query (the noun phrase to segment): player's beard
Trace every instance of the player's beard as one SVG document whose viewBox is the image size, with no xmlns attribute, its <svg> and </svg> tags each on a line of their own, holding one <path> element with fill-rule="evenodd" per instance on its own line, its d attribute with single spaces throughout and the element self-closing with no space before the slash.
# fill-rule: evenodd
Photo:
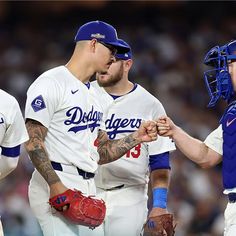
<svg viewBox="0 0 236 236">
<path fill-rule="evenodd" d="M 122 68 L 123 68 L 122 63 L 121 66 L 117 73 L 113 75 L 107 74 L 109 75 L 103 75 L 109 77 L 106 79 L 100 79 L 98 75 L 97 76 L 97 81 L 100 87 L 109 87 L 113 86 L 119 82 L 123 77 L 123 74 L 124 72 Z"/>
</svg>

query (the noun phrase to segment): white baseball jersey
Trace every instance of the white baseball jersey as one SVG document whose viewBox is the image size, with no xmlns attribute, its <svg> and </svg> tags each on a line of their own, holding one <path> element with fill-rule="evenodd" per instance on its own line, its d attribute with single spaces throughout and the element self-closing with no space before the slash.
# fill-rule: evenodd
<svg viewBox="0 0 236 236">
<path fill-rule="evenodd" d="M 204 142 L 206 145 L 207 146 L 216 152 L 221 155 L 223 155 L 223 136 L 222 125 L 220 125 L 220 126 L 209 134 Z"/>
<path fill-rule="evenodd" d="M 153 120 L 165 114 L 165 110 L 160 102 L 140 85 L 135 84 L 134 89 L 129 93 L 115 99 L 110 95 L 94 81 L 91 84 L 98 90 L 99 96 L 103 101 L 102 105 L 107 106 L 108 111 L 107 112 L 106 127 L 107 133 L 110 139 L 118 139 L 123 137 L 138 129 L 142 121 L 147 120 Z M 111 163 L 99 166 L 98 173 L 95 178 L 96 186 L 101 188 L 108 189 L 122 184 L 129 185 L 146 184 L 148 180 L 149 168 L 149 155 L 155 155 L 170 151 L 175 150 L 175 145 L 169 138 L 163 137 L 158 137 L 157 141 L 140 144 L 129 151 L 120 159 Z"/>
<path fill-rule="evenodd" d="M 1 153 L 3 148 L 7 148 L 9 152 L 9 148 L 13 148 L 19 145 L 28 140 L 28 134 L 26 129 L 25 126 L 24 120 L 18 103 L 15 98 L 7 93 L 0 89 L 0 97 L 1 101 L 0 106 L 0 139 Z"/>
<path fill-rule="evenodd" d="M 93 87 L 92 88 L 88 82 L 87 86 L 71 74 L 65 66 L 60 66 L 47 71 L 37 78 L 28 90 L 27 94 L 26 111 L 26 118 L 35 120 L 47 127 L 48 131 L 45 141 L 46 148 L 48 152 L 50 160 L 67 165 L 74 165 L 87 172 L 95 172 L 99 158 L 96 147 L 94 145 L 98 133 L 98 129 L 105 129 L 104 122 L 102 122 L 103 112 L 99 99 Z"/>
</svg>

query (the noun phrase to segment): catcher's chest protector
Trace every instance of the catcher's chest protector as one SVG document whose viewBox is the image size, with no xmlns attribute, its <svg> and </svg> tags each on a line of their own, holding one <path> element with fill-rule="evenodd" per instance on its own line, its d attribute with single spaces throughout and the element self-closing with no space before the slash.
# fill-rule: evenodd
<svg viewBox="0 0 236 236">
<path fill-rule="evenodd" d="M 221 120 L 223 132 L 223 165 L 222 172 L 224 188 L 226 189 L 235 188 L 236 186 L 236 133 L 236 101 L 229 105 L 229 106 L 226 111 Z"/>
</svg>

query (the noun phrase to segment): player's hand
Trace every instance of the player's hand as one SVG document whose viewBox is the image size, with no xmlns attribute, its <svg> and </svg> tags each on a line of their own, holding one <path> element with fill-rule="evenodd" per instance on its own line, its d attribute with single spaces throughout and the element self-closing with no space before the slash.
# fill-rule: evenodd
<svg viewBox="0 0 236 236">
<path fill-rule="evenodd" d="M 144 235 L 153 236 L 174 236 L 175 232 L 176 222 L 175 222 L 173 214 L 169 213 L 167 210 L 168 209 L 157 208 L 153 208 L 150 213 L 148 217 L 148 219 L 144 226 Z"/>
<path fill-rule="evenodd" d="M 153 217 L 169 213 L 167 209 L 165 207 L 165 209 L 157 207 L 154 208 L 153 207 L 149 214 L 149 217 Z"/>
<path fill-rule="evenodd" d="M 172 138 L 175 131 L 176 131 L 177 127 L 174 123 L 169 117 L 165 116 L 161 116 L 156 122 L 157 126 L 157 129 L 158 135 L 166 137 L 168 137 Z"/>
<path fill-rule="evenodd" d="M 50 190 L 50 198 L 51 198 L 68 190 L 68 188 L 60 181 L 58 182 L 57 182 L 49 186 Z"/>
<path fill-rule="evenodd" d="M 49 186 L 50 190 L 50 197 L 49 197 L 50 199 L 58 195 L 63 193 L 69 189 L 66 187 L 65 186 L 60 180 L 59 182 L 57 182 Z M 66 205 L 67 206 L 63 206 L 61 210 L 63 211 L 67 210 L 68 206 Z"/>
<path fill-rule="evenodd" d="M 148 142 L 155 141 L 157 138 L 157 126 L 155 121 L 145 121 L 143 122 L 142 122 L 138 130 L 134 132 L 134 133 L 133 137 L 137 140 L 141 142 Z"/>
</svg>

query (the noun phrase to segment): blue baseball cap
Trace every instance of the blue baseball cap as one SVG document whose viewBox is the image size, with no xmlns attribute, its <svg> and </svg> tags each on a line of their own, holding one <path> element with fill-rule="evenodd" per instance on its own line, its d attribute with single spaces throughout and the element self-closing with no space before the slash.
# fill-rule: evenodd
<svg viewBox="0 0 236 236">
<path fill-rule="evenodd" d="M 110 45 L 117 49 L 117 53 L 124 53 L 130 50 L 129 49 L 126 45 L 121 44 L 118 40 L 116 29 L 111 25 L 102 21 L 92 21 L 85 24 L 80 27 L 75 37 L 75 42 L 76 42 L 84 40 L 91 40 L 95 38 L 98 42 L 102 42 L 106 44 Z"/>
<path fill-rule="evenodd" d="M 130 45 L 123 40 L 122 39 L 118 39 L 118 42 L 123 45 L 127 47 L 128 49 L 129 47 L 129 51 L 124 53 L 118 53 L 114 56 L 118 59 L 125 60 L 132 59 L 132 53 Z"/>
</svg>

